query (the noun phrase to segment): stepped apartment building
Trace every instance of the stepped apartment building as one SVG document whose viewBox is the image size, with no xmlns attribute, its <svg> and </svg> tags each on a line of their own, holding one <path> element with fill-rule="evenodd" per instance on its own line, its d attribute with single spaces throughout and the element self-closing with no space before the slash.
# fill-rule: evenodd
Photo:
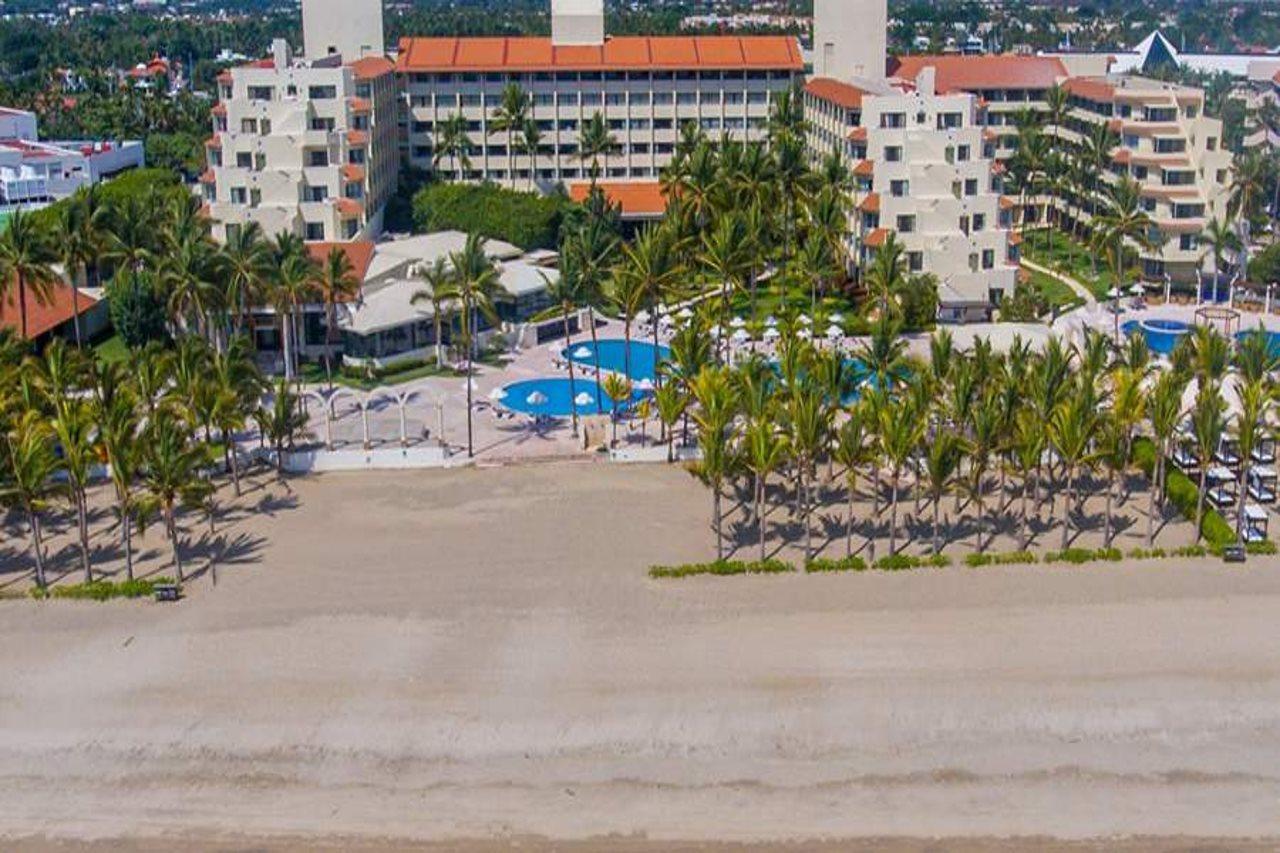
<svg viewBox="0 0 1280 853">
<path fill-rule="evenodd" d="M 397 119 L 394 65 L 383 56 L 341 53 L 361 49 L 360 44 L 381 45 L 381 12 L 378 0 L 371 0 L 373 14 L 350 10 L 335 40 L 307 26 L 307 57 L 294 57 L 284 39 L 273 42 L 272 57 L 224 72 L 218 79 L 219 101 L 213 111 L 214 135 L 206 142 L 209 167 L 199 180 L 218 239 L 227 239 L 250 222 L 257 222 L 268 236 L 287 231 L 310 241 L 349 241 L 378 234 L 382 212 L 395 187 L 398 173 Z M 323 13 L 334 0 L 306 0 L 304 18 L 318 5 Z M 377 32 L 360 33 L 362 25 Z"/>
<path fill-rule="evenodd" d="M 672 160 L 681 126 L 693 122 L 711 137 L 763 140 L 773 99 L 793 86 L 803 73 L 803 60 L 796 39 L 782 36 L 650 37 L 603 37 L 603 5 L 597 0 L 577 30 L 565 23 L 560 3 L 553 3 L 553 35 L 549 38 L 410 38 L 401 40 L 396 66 L 402 92 L 401 157 L 411 166 L 467 180 L 486 180 L 523 188 L 534 184 L 544 189 L 588 179 L 591 164 L 581 156 L 580 134 L 596 113 L 602 114 L 617 146 L 599 161 L 603 182 L 656 182 L 661 169 Z M 506 85 L 516 83 L 530 96 L 530 115 L 541 135 L 536 151 L 527 150 L 515 133 L 516 144 L 509 149 L 507 133 L 496 128 L 494 118 Z M 439 151 L 440 129 L 447 118 L 464 116 L 470 146 L 467 169 L 459 158 Z"/>
</svg>

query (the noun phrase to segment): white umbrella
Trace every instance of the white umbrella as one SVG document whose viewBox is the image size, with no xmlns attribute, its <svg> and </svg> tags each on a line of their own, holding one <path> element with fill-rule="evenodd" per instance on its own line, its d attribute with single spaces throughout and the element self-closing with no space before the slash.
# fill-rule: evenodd
<svg viewBox="0 0 1280 853">
<path fill-rule="evenodd" d="M 685 320 L 689 319 L 693 316 L 693 312 L 686 306 L 676 313 L 677 318 Z"/>
<path fill-rule="evenodd" d="M 734 316 L 730 322 L 730 326 L 736 329 L 740 329 L 745 327 L 746 321 L 742 317 Z"/>
<path fill-rule="evenodd" d="M 574 358 L 581 359 L 590 358 L 592 355 L 592 351 L 585 346 L 580 346 L 571 353 Z"/>
<path fill-rule="evenodd" d="M 807 340 L 812 337 L 812 333 L 806 328 L 801 328 L 797 333 L 798 338 Z"/>
<path fill-rule="evenodd" d="M 781 337 L 781 333 L 776 327 L 770 326 L 764 331 L 764 338 L 767 340 L 774 340 Z"/>
<path fill-rule="evenodd" d="M 1130 295 L 1135 296 L 1140 296 L 1145 293 L 1145 289 L 1140 283 L 1134 283 L 1129 290 Z"/>
<path fill-rule="evenodd" d="M 1107 294 L 1109 298 L 1113 299 L 1117 299 L 1121 296 L 1121 292 L 1117 287 L 1112 287 Z"/>
<path fill-rule="evenodd" d="M 771 315 L 766 318 L 765 325 L 769 327 L 777 327 L 777 321 L 774 316 Z"/>
<path fill-rule="evenodd" d="M 801 314 L 796 321 L 799 325 L 807 326 L 811 324 L 811 320 L 806 314 Z"/>
<path fill-rule="evenodd" d="M 834 324 L 841 324 L 845 321 L 841 313 L 834 313 L 829 318 L 830 322 Z"/>
<path fill-rule="evenodd" d="M 534 391 L 526 397 L 526 404 L 533 406 L 540 406 L 544 405 L 549 401 L 546 395 L 539 391 Z"/>
<path fill-rule="evenodd" d="M 644 392 L 652 391 L 655 387 L 653 382 L 649 378 L 645 378 L 638 381 L 634 387 L 638 390 Z"/>
<path fill-rule="evenodd" d="M 744 329 L 740 328 L 734 332 L 731 338 L 734 342 L 742 343 L 750 340 L 750 334 Z"/>
<path fill-rule="evenodd" d="M 496 402 L 504 400 L 508 395 L 506 390 L 502 388 L 495 388 L 488 395 L 489 399 Z"/>
<path fill-rule="evenodd" d="M 595 399 L 588 392 L 580 392 L 574 399 L 575 406 L 584 407 L 592 405 L 595 403 Z"/>
<path fill-rule="evenodd" d="M 826 330 L 826 334 L 828 338 L 838 338 L 843 336 L 843 330 L 839 325 L 831 324 Z"/>
</svg>

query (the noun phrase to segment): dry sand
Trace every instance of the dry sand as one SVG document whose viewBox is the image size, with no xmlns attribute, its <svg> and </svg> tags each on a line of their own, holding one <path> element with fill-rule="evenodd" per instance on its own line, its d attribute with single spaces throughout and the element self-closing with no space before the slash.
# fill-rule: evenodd
<svg viewBox="0 0 1280 853">
<path fill-rule="evenodd" d="M 439 842 L 423 849 L 720 850 L 713 842 L 864 838 L 854 849 L 925 850 L 930 844 L 885 837 L 970 838 L 954 849 L 1091 849 L 1091 845 L 1026 840 L 1161 836 L 1129 842 L 1125 849 L 1185 849 L 1191 837 L 1218 837 L 1211 849 L 1242 849 L 1246 838 L 1280 838 L 1280 573 L 1272 560 L 1232 568 L 1213 561 L 653 581 L 644 572 L 651 562 L 707 558 L 712 548 L 706 491 L 678 469 L 564 463 L 508 469 L 321 477 L 262 485 L 225 524 L 217 589 L 203 576 L 180 605 L 0 602 L 0 836 L 33 849 L 384 849 L 415 840 Z M 147 535 L 149 569 L 163 556 L 158 530 Z M 852 849 L 843 843 L 795 843 L 795 849 Z M 573 846 L 527 839 L 590 840 Z M 17 562 L 9 542 L 0 561 Z"/>
</svg>

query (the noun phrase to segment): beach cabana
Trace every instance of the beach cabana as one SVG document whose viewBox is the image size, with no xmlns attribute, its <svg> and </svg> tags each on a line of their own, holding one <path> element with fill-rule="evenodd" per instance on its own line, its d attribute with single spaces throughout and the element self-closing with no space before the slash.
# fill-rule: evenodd
<svg viewBox="0 0 1280 853">
<path fill-rule="evenodd" d="M 1267 436 L 1259 439 L 1250 456 L 1253 462 L 1262 465 L 1271 465 L 1275 463 L 1276 459 L 1276 443 L 1273 437 Z"/>
<path fill-rule="evenodd" d="M 1222 509 L 1234 506 L 1238 496 L 1235 477 L 1232 471 L 1224 466 L 1217 465 L 1210 468 L 1206 475 L 1208 491 L 1207 500 L 1218 509 Z"/>
<path fill-rule="evenodd" d="M 1242 533 L 1244 541 L 1248 543 L 1266 541 L 1268 532 L 1269 520 L 1268 513 L 1262 507 L 1252 504 L 1246 504 L 1244 514 L 1244 523 Z"/>
<path fill-rule="evenodd" d="M 1190 442 L 1184 439 L 1176 442 L 1171 455 L 1171 459 L 1174 465 L 1184 472 L 1191 472 L 1199 469 L 1199 462 L 1191 447 Z"/>
<path fill-rule="evenodd" d="M 1275 504 L 1277 496 L 1277 474 L 1276 469 L 1270 466 L 1255 466 L 1250 469 L 1247 479 L 1247 489 L 1249 497 L 1256 502 L 1263 504 Z"/>
<path fill-rule="evenodd" d="M 1214 461 L 1228 468 L 1234 469 L 1238 469 L 1241 462 L 1238 442 L 1233 438 L 1225 437 L 1220 441 L 1218 449 L 1214 455 Z"/>
</svg>

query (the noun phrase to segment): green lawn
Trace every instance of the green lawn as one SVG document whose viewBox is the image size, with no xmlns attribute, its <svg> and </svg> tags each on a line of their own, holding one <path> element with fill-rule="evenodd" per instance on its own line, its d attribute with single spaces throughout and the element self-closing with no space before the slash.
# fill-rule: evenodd
<svg viewBox="0 0 1280 853">
<path fill-rule="evenodd" d="M 122 338 L 117 334 L 112 336 L 95 345 L 94 350 L 95 357 L 100 361 L 106 363 L 118 363 L 127 361 L 130 356 L 130 351 Z"/>
<path fill-rule="evenodd" d="M 1044 303 L 1051 308 L 1079 304 L 1082 300 L 1070 286 L 1047 274 L 1031 270 L 1027 270 L 1031 277 L 1029 281 Z"/>
<path fill-rule="evenodd" d="M 1059 231 L 1054 230 L 1052 243 L 1048 245 L 1047 233 L 1043 230 L 1027 231 L 1021 247 L 1021 254 L 1024 258 L 1074 278 L 1090 290 L 1096 298 L 1104 300 L 1108 298 L 1107 293 L 1113 286 L 1114 276 L 1099 259 L 1098 273 L 1094 272 L 1089 250 L 1086 246 L 1077 243 Z"/>
</svg>

